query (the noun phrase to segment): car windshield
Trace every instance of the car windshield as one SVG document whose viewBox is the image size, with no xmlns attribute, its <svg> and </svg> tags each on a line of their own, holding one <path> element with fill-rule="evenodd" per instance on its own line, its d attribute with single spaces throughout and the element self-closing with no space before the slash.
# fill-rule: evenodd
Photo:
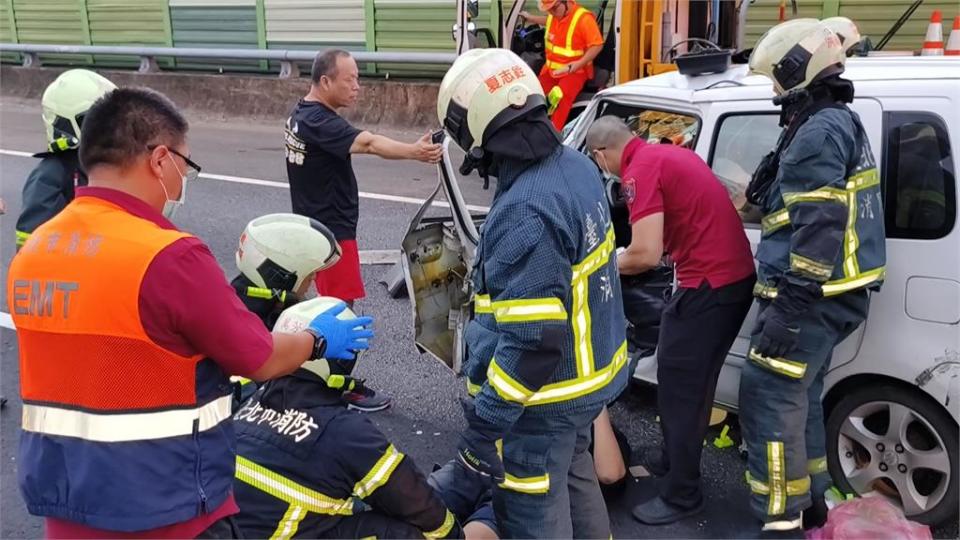
<svg viewBox="0 0 960 540">
<path fill-rule="evenodd" d="M 621 118 L 630 128 L 634 134 L 649 143 L 673 144 L 693 149 L 700 131 L 700 119 L 692 114 L 655 109 L 647 107 L 630 105 L 607 101 L 600 104 L 597 109 L 596 118 L 611 115 Z"/>
</svg>

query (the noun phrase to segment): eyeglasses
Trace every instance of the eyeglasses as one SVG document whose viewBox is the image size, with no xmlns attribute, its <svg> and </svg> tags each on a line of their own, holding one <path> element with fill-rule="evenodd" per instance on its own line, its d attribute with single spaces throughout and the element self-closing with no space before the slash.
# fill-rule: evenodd
<svg viewBox="0 0 960 540">
<path fill-rule="evenodd" d="M 184 160 L 184 161 L 188 167 L 188 171 L 186 173 L 186 177 L 189 182 L 197 179 L 202 169 L 201 166 L 196 163 L 186 156 L 172 148 L 167 147 L 168 151 Z M 151 145 L 146 148 L 151 151 L 155 149 L 158 145 Z"/>
<path fill-rule="evenodd" d="M 182 158 L 189 168 L 190 170 L 187 171 L 186 176 L 188 181 L 192 181 L 197 179 L 201 171 L 201 166 L 194 162 L 190 158 L 175 150 L 171 148 L 167 148 L 170 152 Z"/>
</svg>

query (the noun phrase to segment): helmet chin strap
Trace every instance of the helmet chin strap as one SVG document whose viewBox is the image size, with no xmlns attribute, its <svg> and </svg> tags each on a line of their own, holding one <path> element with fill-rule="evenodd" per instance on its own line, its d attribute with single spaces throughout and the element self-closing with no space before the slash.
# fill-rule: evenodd
<svg viewBox="0 0 960 540">
<path fill-rule="evenodd" d="M 484 189 L 489 189 L 489 176 L 499 177 L 500 164 L 505 161 L 518 162 L 533 162 L 544 158 L 552 153 L 561 143 L 560 138 L 546 114 L 544 107 L 539 107 L 499 128 L 489 136 L 482 146 L 471 149 L 467 154 L 459 170 L 464 176 L 475 170 L 484 180 Z"/>
<path fill-rule="evenodd" d="M 465 154 L 463 162 L 458 169 L 461 175 L 465 176 L 476 170 L 483 180 L 483 190 L 489 189 L 489 178 L 491 174 L 492 162 L 491 156 L 481 148 L 475 147 Z"/>
<path fill-rule="evenodd" d="M 854 89 L 851 82 L 838 76 L 834 75 L 816 81 L 807 87 L 774 97 L 773 104 L 781 107 L 780 126 L 788 125 L 792 120 L 809 107 L 824 100 L 837 101 L 844 103 L 849 103 L 853 101 Z"/>
</svg>

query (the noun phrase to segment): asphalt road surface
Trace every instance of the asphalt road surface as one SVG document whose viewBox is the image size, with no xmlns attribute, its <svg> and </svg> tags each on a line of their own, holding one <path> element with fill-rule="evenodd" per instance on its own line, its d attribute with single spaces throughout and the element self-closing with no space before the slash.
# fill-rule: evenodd
<svg viewBox="0 0 960 540">
<path fill-rule="evenodd" d="M 358 311 L 376 316 L 377 339 L 356 371 L 373 387 L 394 397 L 394 407 L 372 416 L 382 431 L 425 470 L 452 457 L 463 422 L 457 400 L 465 385 L 437 361 L 419 356 L 412 342 L 413 329 L 409 301 L 390 298 L 381 282 L 389 274 L 390 266 L 365 265 L 363 271 L 368 297 L 358 304 Z M 210 246 L 229 279 L 236 274 L 233 257 L 239 235 L 250 219 L 267 213 L 289 211 L 290 204 L 283 161 L 281 119 L 268 122 L 206 120 L 190 114 L 190 144 L 193 158 L 208 175 L 189 186 L 186 203 L 175 220 L 181 228 L 197 235 Z M 707 500 L 704 514 L 667 527 L 645 527 L 630 516 L 632 506 L 655 493 L 654 481 L 646 478 L 631 481 L 625 494 L 608 504 L 615 538 L 743 538 L 754 534 L 756 524 L 746 510 L 748 494 L 743 478 L 744 465 L 735 447 L 720 450 L 707 443 L 703 460 L 703 484 Z M 359 238 L 360 250 L 396 250 L 411 217 L 419 207 L 415 202 L 429 196 L 437 184 L 436 168 L 418 163 L 389 161 L 363 156 L 353 158 L 361 192 Z M 3 284 L 13 251 L 15 217 L 19 212 L 21 187 L 35 160 L 25 155 L 43 149 L 44 139 L 38 103 L 5 98 L 0 101 L 0 195 L 7 203 L 7 214 L 0 219 L 0 258 Z M 16 487 L 16 454 L 20 413 L 18 385 L 18 350 L 15 332 L 5 328 L 0 331 L 0 389 L 9 402 L 0 415 L 0 538 L 33 538 L 42 536 L 42 520 L 28 515 Z M 638 463 L 646 450 L 660 443 L 655 406 L 655 388 L 635 384 L 612 408 L 614 423 L 626 433 L 634 450 L 631 463 Z M 469 205 L 488 206 L 493 192 L 482 190 L 479 179 L 465 181 L 462 186 Z M 421 133 L 380 131 L 403 140 L 415 140 Z M 957 537 L 955 525 L 935 531 L 938 537 Z M 4 286 L 0 305 L 7 306 Z M 727 420 L 735 428 L 735 417 Z"/>
</svg>

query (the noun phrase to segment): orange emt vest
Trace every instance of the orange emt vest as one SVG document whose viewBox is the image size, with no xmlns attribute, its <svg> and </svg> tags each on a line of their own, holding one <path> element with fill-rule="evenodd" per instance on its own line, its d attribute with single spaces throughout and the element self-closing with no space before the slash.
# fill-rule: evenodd
<svg viewBox="0 0 960 540">
<path fill-rule="evenodd" d="M 190 235 L 135 216 L 112 203 L 95 197 L 80 197 L 38 229 L 11 263 L 8 278 L 9 309 L 18 332 L 23 412 L 20 485 L 31 514 L 65 519 L 108 530 L 139 531 L 185 521 L 226 501 L 233 472 L 231 398 L 225 374 L 199 355 L 185 357 L 162 348 L 149 338 L 139 315 L 140 287 L 149 265 L 164 248 Z"/>
</svg>

